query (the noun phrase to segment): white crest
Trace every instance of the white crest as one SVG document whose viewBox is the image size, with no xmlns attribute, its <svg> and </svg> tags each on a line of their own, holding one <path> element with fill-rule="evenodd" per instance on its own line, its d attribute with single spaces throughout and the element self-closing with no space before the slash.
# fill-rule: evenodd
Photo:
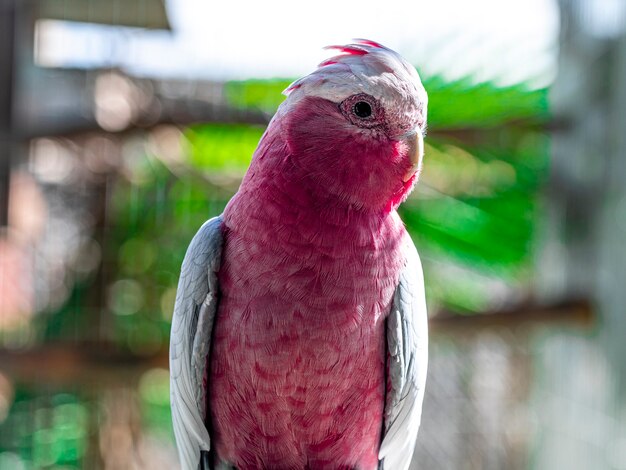
<svg viewBox="0 0 626 470">
<path fill-rule="evenodd" d="M 417 108 L 425 120 L 427 104 L 427 95 L 416 69 L 396 52 L 376 42 L 358 38 L 354 43 L 342 46 L 329 46 L 325 49 L 334 49 L 342 52 L 322 62 L 314 72 L 293 82 L 283 93 L 290 98 L 285 102 L 286 107 L 306 96 L 318 96 L 338 103 L 350 96 L 359 93 L 366 93 L 380 100 L 384 107 L 392 106 L 396 108 L 404 108 L 405 113 Z"/>
</svg>

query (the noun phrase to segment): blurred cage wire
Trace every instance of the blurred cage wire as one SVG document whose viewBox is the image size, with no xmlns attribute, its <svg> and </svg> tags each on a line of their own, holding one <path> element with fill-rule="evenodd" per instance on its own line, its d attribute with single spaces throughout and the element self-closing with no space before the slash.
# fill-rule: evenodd
<svg viewBox="0 0 626 470">
<path fill-rule="evenodd" d="M 0 34 L 6 47 L 0 57 L 0 194 L 0 469 L 168 469 L 178 467 L 170 421 L 167 358 L 168 334 L 179 266 L 190 238 L 204 220 L 219 213 L 236 190 L 251 155 L 289 80 L 212 81 L 141 78 L 119 69 L 65 69 L 37 66 L 41 20 L 54 19 L 100 23 L 122 27 L 170 29 L 166 10 L 161 0 L 57 0 L 21 2 L 4 0 L 0 4 Z M 624 171 L 619 132 L 626 118 L 624 93 L 618 85 L 626 78 L 624 20 L 601 12 L 603 1 L 561 0 L 560 70 L 548 97 L 548 90 L 424 77 L 431 99 L 427 161 L 417 193 L 402 207 L 402 215 L 423 257 L 431 315 L 431 358 L 422 427 L 412 469 L 625 469 L 626 447 L 623 348 L 623 290 L 617 286 L 624 255 L 618 248 L 624 229 L 624 188 L 615 181 Z M 583 172 L 589 153 L 594 155 L 597 172 Z M 592 306 L 602 314 L 602 321 L 591 330 Z M 591 81 L 590 63 L 602 74 L 603 80 Z M 622 230 L 616 233 L 608 228 L 616 218 Z"/>
</svg>

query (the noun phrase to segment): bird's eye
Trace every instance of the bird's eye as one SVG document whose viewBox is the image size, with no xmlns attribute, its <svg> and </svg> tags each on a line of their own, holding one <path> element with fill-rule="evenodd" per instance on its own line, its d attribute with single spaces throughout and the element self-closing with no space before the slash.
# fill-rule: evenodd
<svg viewBox="0 0 626 470">
<path fill-rule="evenodd" d="M 343 115 L 353 124 L 362 128 L 370 128 L 379 127 L 384 124 L 384 111 L 378 100 L 372 96 L 364 93 L 360 93 L 355 95 L 350 96 L 340 103 L 339 107 Z"/>
<path fill-rule="evenodd" d="M 372 113 L 372 109 L 370 104 L 364 101 L 359 101 L 354 105 L 353 110 L 355 114 L 356 115 L 361 118 L 365 118 L 370 117 Z"/>
</svg>

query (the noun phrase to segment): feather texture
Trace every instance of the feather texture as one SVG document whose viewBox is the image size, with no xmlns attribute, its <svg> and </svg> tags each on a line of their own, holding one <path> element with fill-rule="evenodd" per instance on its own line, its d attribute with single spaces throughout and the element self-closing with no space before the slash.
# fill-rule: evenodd
<svg viewBox="0 0 626 470">
<path fill-rule="evenodd" d="M 424 126 L 426 120 L 428 97 L 415 68 L 394 51 L 373 41 L 360 39 L 354 44 L 342 46 L 331 46 L 327 48 L 337 50 L 343 54 L 333 56 L 319 64 L 318 69 L 292 83 L 283 93 L 291 98 L 284 105 L 286 111 L 295 105 L 298 101 L 307 96 L 317 96 L 339 103 L 348 96 L 358 93 L 368 93 L 381 101 L 387 111 L 399 119 L 417 114 L 420 127 Z"/>
<path fill-rule="evenodd" d="M 409 468 L 420 424 L 422 404 L 425 386 L 428 357 L 428 330 L 423 278 L 421 264 L 415 247 L 410 240 L 405 246 L 407 262 L 406 266 L 400 276 L 394 295 L 392 308 L 387 320 L 387 333 L 388 361 L 387 378 L 388 390 L 385 408 L 385 431 L 379 454 L 383 470 L 404 470 Z"/>
<path fill-rule="evenodd" d="M 217 275 L 220 266 L 223 241 L 221 229 L 222 219 L 218 217 L 206 222 L 199 230 L 190 244 L 182 264 L 173 317 L 170 344 L 170 395 L 173 425 L 181 462 L 183 469 L 197 470 L 200 460 L 200 452 L 210 450 L 210 438 L 205 424 L 206 414 L 206 389 L 204 384 L 212 329 L 217 307 L 218 294 Z"/>
</svg>

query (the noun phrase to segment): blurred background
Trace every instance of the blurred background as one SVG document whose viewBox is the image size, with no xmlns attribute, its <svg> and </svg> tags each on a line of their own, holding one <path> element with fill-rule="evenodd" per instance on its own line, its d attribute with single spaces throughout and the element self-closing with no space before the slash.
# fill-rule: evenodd
<svg viewBox="0 0 626 470">
<path fill-rule="evenodd" d="M 412 469 L 483 469 L 626 469 L 626 184 L 626 3 L 621 0 L 404 1 L 320 2 L 306 8 L 284 1 L 250 3 L 177 0 L 0 0 L 0 435 L 0 470 L 178 469 L 170 418 L 167 347 L 177 276 L 187 244 L 203 221 L 218 214 L 236 191 L 258 141 L 290 81 L 312 70 L 328 53 L 320 48 L 364 36 L 391 46 L 416 65 L 430 96 L 425 166 L 420 184 L 400 212 L 423 258 L 431 323 L 431 359 L 423 422 Z"/>
</svg>

